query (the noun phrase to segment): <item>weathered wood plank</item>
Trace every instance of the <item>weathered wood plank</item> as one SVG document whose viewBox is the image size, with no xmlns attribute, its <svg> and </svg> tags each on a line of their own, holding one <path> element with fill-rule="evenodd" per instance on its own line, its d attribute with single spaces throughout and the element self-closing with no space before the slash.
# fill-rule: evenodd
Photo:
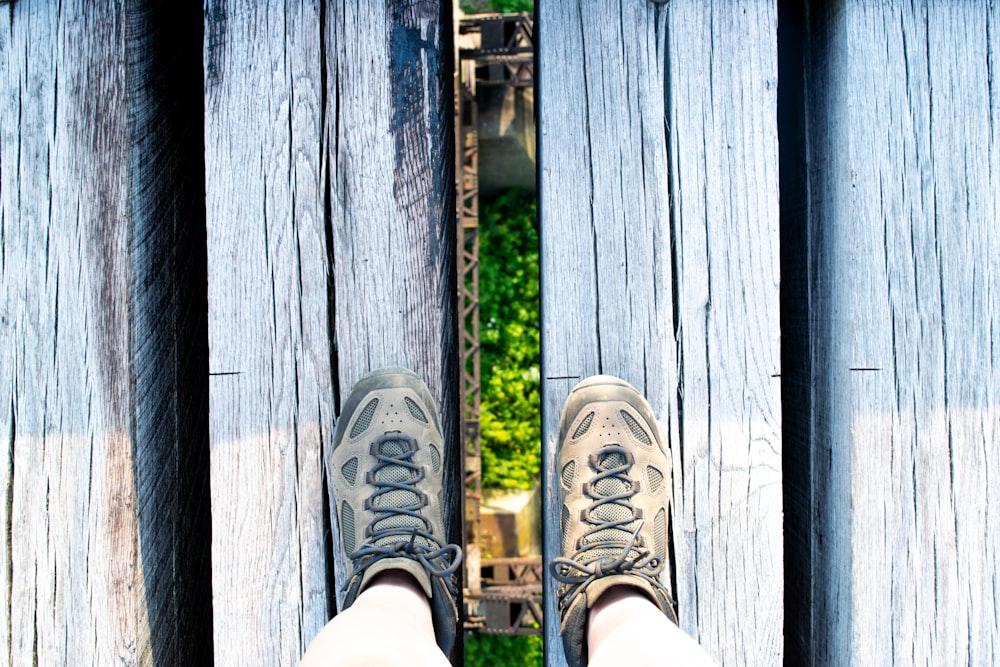
<svg viewBox="0 0 1000 667">
<path fill-rule="evenodd" d="M 452 513 L 451 541 L 461 543 L 463 490 L 458 423 L 458 400 L 453 129 L 453 91 L 451 2 L 422 1 L 369 4 L 337 3 L 326 13 L 327 101 L 325 157 L 328 171 L 328 201 L 335 322 L 334 329 L 337 377 L 343 399 L 363 374 L 388 364 L 410 367 L 427 382 L 440 410 L 442 430 L 449 443 L 445 484 Z M 338 601 L 342 598 L 348 570 L 342 552 L 335 550 Z M 462 662 L 462 644 L 458 640 L 452 658 L 456 665 Z M 331 513 L 334 532 L 338 531 L 335 513 Z"/>
<path fill-rule="evenodd" d="M 139 661 L 160 664 L 207 664 L 212 658 L 211 523 L 208 434 L 208 388 L 207 297 L 204 199 L 203 86 L 200 80 L 202 20 L 201 8 L 160 0 L 131 1 L 126 8 L 125 36 L 128 134 L 128 212 L 131 277 L 130 327 L 134 400 L 131 417 L 140 548 L 150 631 L 149 654 Z"/>
<path fill-rule="evenodd" d="M 803 56 L 806 175 L 794 206 L 806 231 L 797 237 L 807 261 L 804 297 L 812 306 L 805 328 L 788 333 L 800 338 L 809 375 L 807 436 L 812 445 L 809 477 L 796 482 L 805 505 L 789 508 L 790 520 L 804 521 L 811 603 L 795 637 L 812 635 L 808 644 L 795 648 L 803 664 L 840 663 L 849 655 L 851 664 L 995 664 L 1000 658 L 1000 613 L 998 579 L 1000 536 L 997 464 L 1000 441 L 1000 259 L 1000 109 L 997 96 L 1000 7 L 983 3 L 918 3 L 904 6 L 846 2 L 833 11 L 824 3 L 811 3 Z"/>
<path fill-rule="evenodd" d="M 679 606 L 693 611 L 682 624 L 724 664 L 780 664 L 783 650 L 782 440 L 780 394 L 777 139 L 775 122 L 777 77 L 776 10 L 772 2 L 748 2 L 707 9 L 700 3 L 671 6 L 667 25 L 670 113 L 671 193 L 676 231 L 673 235 L 678 319 L 678 439 L 684 468 L 678 505 Z"/>
<path fill-rule="evenodd" d="M 781 452 L 779 382 L 777 141 L 774 121 L 776 80 L 775 7 L 762 1 L 713 7 L 675 0 L 665 7 L 649 3 L 545 3 L 540 6 L 539 29 L 544 461 L 553 461 L 561 403 L 577 379 L 599 372 L 618 374 L 644 391 L 669 434 L 674 456 L 676 579 L 681 625 L 724 664 L 778 664 L 782 654 Z M 553 581 L 547 581 L 546 636 L 550 664 L 563 664 Z M 547 526 L 559 526 L 555 471 L 546 467 Z M 546 535 L 546 558 L 559 554 L 557 530 Z"/>
<path fill-rule="evenodd" d="M 295 660 L 332 612 L 327 601 L 343 595 L 344 555 L 335 549 L 336 588 L 326 577 L 321 456 L 331 436 L 335 406 L 365 372 L 389 364 L 409 366 L 426 379 L 442 410 L 443 428 L 453 440 L 457 434 L 451 98 L 450 19 L 442 3 L 389 3 L 388 7 L 333 3 L 259 4 L 235 1 L 211 3 L 206 12 L 206 151 L 209 251 L 213 516 L 216 661 L 223 663 L 288 663 Z M 458 450 L 449 461 L 456 509 L 461 500 Z M 456 512 L 453 539 L 461 539 L 460 512 Z"/>
<path fill-rule="evenodd" d="M 323 210 L 321 134 L 323 93 L 319 2 L 256 2 L 218 0 L 207 4 L 205 19 L 205 147 L 209 315 L 211 477 L 212 481 L 214 626 L 215 664 L 294 664 L 329 616 L 323 539 L 321 448 L 332 430 L 334 393 L 331 375 L 327 283 L 329 261 Z"/>
<path fill-rule="evenodd" d="M 197 234 L 200 200 L 198 164 L 187 164 L 200 113 L 183 106 L 199 60 L 171 51 L 166 60 L 153 24 L 159 7 L 153 3 L 122 3 L 18 3 L 6 8 L 0 43 L 2 82 L 0 126 L 0 377 L 4 447 L 2 525 L 0 651 L 6 664 L 136 664 L 197 662 L 211 645 L 199 626 L 211 614 L 198 565 L 207 562 L 207 504 L 189 508 L 207 499 L 207 478 L 186 473 L 204 451 L 204 391 L 191 381 L 206 356 L 190 346 L 205 313 L 203 286 L 199 303 Z M 191 16 L 175 11 L 158 27 L 189 38 Z"/>
</svg>

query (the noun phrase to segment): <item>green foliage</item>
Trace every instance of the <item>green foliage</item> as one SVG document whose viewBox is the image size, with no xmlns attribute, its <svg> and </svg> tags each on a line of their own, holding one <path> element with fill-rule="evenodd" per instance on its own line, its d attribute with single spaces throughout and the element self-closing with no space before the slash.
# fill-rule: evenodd
<svg viewBox="0 0 1000 667">
<path fill-rule="evenodd" d="M 511 190 L 483 208 L 480 218 L 480 272 L 481 420 L 483 487 L 510 488 L 528 489 L 540 475 L 540 378 L 539 279 L 538 234 L 534 199 L 522 191 Z"/>
<path fill-rule="evenodd" d="M 460 3 L 461 10 L 467 14 L 485 13 L 489 12 L 512 13 L 532 13 L 534 10 L 534 0 L 468 0 Z"/>
<path fill-rule="evenodd" d="M 532 667 L 543 664 L 543 644 L 541 636 L 503 636 L 474 633 L 468 635 L 465 644 L 465 664 L 474 667 Z"/>
</svg>

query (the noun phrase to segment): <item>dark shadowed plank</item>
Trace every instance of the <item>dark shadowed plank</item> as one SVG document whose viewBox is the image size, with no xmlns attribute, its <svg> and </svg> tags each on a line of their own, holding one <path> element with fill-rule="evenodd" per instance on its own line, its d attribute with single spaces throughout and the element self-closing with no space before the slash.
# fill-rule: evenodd
<svg viewBox="0 0 1000 667">
<path fill-rule="evenodd" d="M 334 342 L 341 401 L 365 373 L 389 364 L 410 367 L 426 381 L 441 413 L 442 429 L 450 446 L 445 487 L 451 490 L 450 506 L 454 509 L 450 540 L 461 542 L 461 482 L 457 413 L 458 392 L 453 158 L 452 31 L 449 2 L 336 3 L 327 8 L 325 30 L 327 100 L 325 146 L 332 277 L 331 295 L 335 303 Z M 338 600 L 349 572 L 339 551 L 335 552 Z M 460 641 L 455 651 L 461 663 Z"/>
<path fill-rule="evenodd" d="M 807 560 L 808 616 L 794 618 L 797 659 L 806 665 L 839 662 L 848 654 L 856 664 L 995 664 L 1000 656 L 998 565 L 1000 561 L 1000 508 L 996 493 L 1000 431 L 1000 157 L 1000 108 L 997 95 L 1000 8 L 984 3 L 918 3 L 901 7 L 849 2 L 833 13 L 822 2 L 811 5 L 800 62 L 805 93 L 798 103 L 807 121 L 800 150 L 807 156 L 807 176 L 790 198 L 803 232 L 793 236 L 807 262 L 797 282 L 810 307 L 808 320 L 788 332 L 805 358 L 808 416 L 795 440 L 813 444 L 805 465 L 810 475 L 791 480 L 803 505 L 788 508 Z"/>
<path fill-rule="evenodd" d="M 131 338 L 135 400 L 132 416 L 140 544 L 150 627 L 150 659 L 156 664 L 206 664 L 212 658 L 211 519 L 209 478 L 207 304 L 204 196 L 203 94 L 201 53 L 202 11 L 193 5 L 181 7 L 167 0 L 150 0 L 128 4 L 126 29 L 128 126 L 128 185 L 132 274 Z"/>
<path fill-rule="evenodd" d="M 716 7 L 676 0 L 665 7 L 649 3 L 543 3 L 540 9 L 539 30 L 543 349 L 543 430 L 545 462 L 553 461 L 561 403 L 577 380 L 597 372 L 619 375 L 646 393 L 673 448 L 677 595 L 682 626 L 724 664 L 778 665 L 782 654 L 781 438 L 779 389 L 777 147 L 774 119 L 776 82 L 775 7 L 762 1 Z M 551 464 L 546 471 L 547 559 L 559 553 L 559 507 L 551 500 L 558 484 Z M 553 581 L 547 586 L 546 633 L 550 664 L 563 664 Z"/>
<path fill-rule="evenodd" d="M 208 247 L 211 473 L 212 477 L 214 628 L 216 665 L 294 664 L 329 616 L 323 538 L 321 448 L 333 429 L 333 400 L 328 337 L 327 288 L 328 257 L 322 205 L 320 8 L 318 2 L 234 2 L 208 2 L 205 18 L 205 146 Z"/>
<path fill-rule="evenodd" d="M 207 477 L 198 472 L 205 449 L 204 345 L 195 342 L 204 323 L 204 271 L 199 268 L 200 188 L 200 85 L 194 85 L 196 107 L 189 109 L 191 82 L 198 82 L 198 12 L 174 12 L 160 26 L 176 39 L 192 39 L 191 56 L 161 50 L 160 35 L 150 28 L 159 8 L 150 2 L 92 8 L 87 3 L 20 3 L 4 7 L 0 43 L 3 76 L 0 119 L 0 339 L 4 461 L 0 475 L 5 495 L 0 511 L 5 534 L 0 569 L 4 603 L 0 608 L 0 648 L 6 664 L 170 664 L 203 661 L 210 653 L 210 598 L 205 594 L 208 532 Z"/>
</svg>

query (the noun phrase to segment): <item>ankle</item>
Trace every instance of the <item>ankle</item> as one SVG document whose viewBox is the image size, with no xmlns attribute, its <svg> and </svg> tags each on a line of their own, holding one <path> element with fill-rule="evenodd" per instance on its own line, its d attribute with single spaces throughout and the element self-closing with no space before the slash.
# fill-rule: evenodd
<svg viewBox="0 0 1000 667">
<path fill-rule="evenodd" d="M 356 599 L 354 606 L 360 606 L 367 609 L 378 608 L 384 614 L 389 614 L 423 630 L 428 630 L 433 636 L 433 628 L 430 602 L 423 589 L 416 579 L 406 571 L 394 569 L 378 573 L 365 587 Z"/>
<path fill-rule="evenodd" d="M 425 600 L 427 597 L 421 585 L 416 578 L 410 573 L 404 570 L 398 569 L 390 569 L 378 573 L 365 588 L 363 592 L 367 591 L 377 586 L 382 587 L 380 590 L 398 590 L 402 593 Z"/>
<path fill-rule="evenodd" d="M 589 611 L 587 621 L 587 646 L 588 664 L 594 665 L 625 664 L 646 665 L 661 664 L 656 655 L 658 648 L 651 651 L 651 647 L 658 647 L 659 643 L 652 638 L 664 636 L 668 626 L 676 627 L 650 598 L 639 588 L 627 585 L 618 585 L 608 589 L 599 596 Z"/>
<path fill-rule="evenodd" d="M 396 604 L 403 604 L 408 607 L 412 606 L 427 607 L 429 612 L 429 600 L 421 585 L 413 575 L 403 570 L 398 569 L 384 570 L 376 575 L 364 587 L 358 596 L 358 600 L 365 595 L 370 601 L 389 602 Z"/>
<path fill-rule="evenodd" d="M 593 603 L 588 615 L 588 624 L 592 625 L 602 623 L 604 618 L 613 619 L 614 624 L 622 622 L 623 618 L 650 613 L 651 610 L 658 614 L 663 614 L 654 602 L 646 592 L 636 586 L 624 585 L 615 585 L 602 592 Z"/>
</svg>

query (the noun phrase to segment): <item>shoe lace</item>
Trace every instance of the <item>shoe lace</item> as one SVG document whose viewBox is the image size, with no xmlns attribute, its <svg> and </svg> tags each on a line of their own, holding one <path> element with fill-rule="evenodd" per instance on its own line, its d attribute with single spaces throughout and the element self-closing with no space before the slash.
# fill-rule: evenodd
<svg viewBox="0 0 1000 667">
<path fill-rule="evenodd" d="M 632 454 L 619 445 L 606 445 L 590 456 L 589 465 L 595 474 L 584 486 L 584 494 L 593 501 L 584 511 L 581 519 L 591 526 L 578 541 L 573 558 L 559 557 L 554 559 L 550 568 L 553 577 L 565 586 L 560 593 L 559 606 L 561 612 L 567 610 L 591 582 L 608 575 L 628 574 L 640 577 L 656 588 L 663 590 L 659 577 L 664 563 L 648 549 L 639 535 L 645 520 L 630 500 L 638 491 L 638 486 L 629 474 L 634 462 Z"/>
<path fill-rule="evenodd" d="M 375 491 L 365 502 L 365 509 L 374 512 L 375 518 L 365 529 L 365 541 L 360 548 L 347 556 L 357 564 L 352 577 L 385 558 L 407 557 L 417 561 L 433 576 L 446 577 L 456 572 L 462 560 L 461 548 L 456 545 L 445 543 L 433 533 L 430 520 L 420 512 L 428 503 L 427 495 L 416 486 L 426 477 L 425 469 L 412 462 L 418 448 L 414 438 L 402 432 L 388 432 L 370 444 L 370 452 L 378 461 L 366 475 L 366 483 L 375 487 Z"/>
</svg>

